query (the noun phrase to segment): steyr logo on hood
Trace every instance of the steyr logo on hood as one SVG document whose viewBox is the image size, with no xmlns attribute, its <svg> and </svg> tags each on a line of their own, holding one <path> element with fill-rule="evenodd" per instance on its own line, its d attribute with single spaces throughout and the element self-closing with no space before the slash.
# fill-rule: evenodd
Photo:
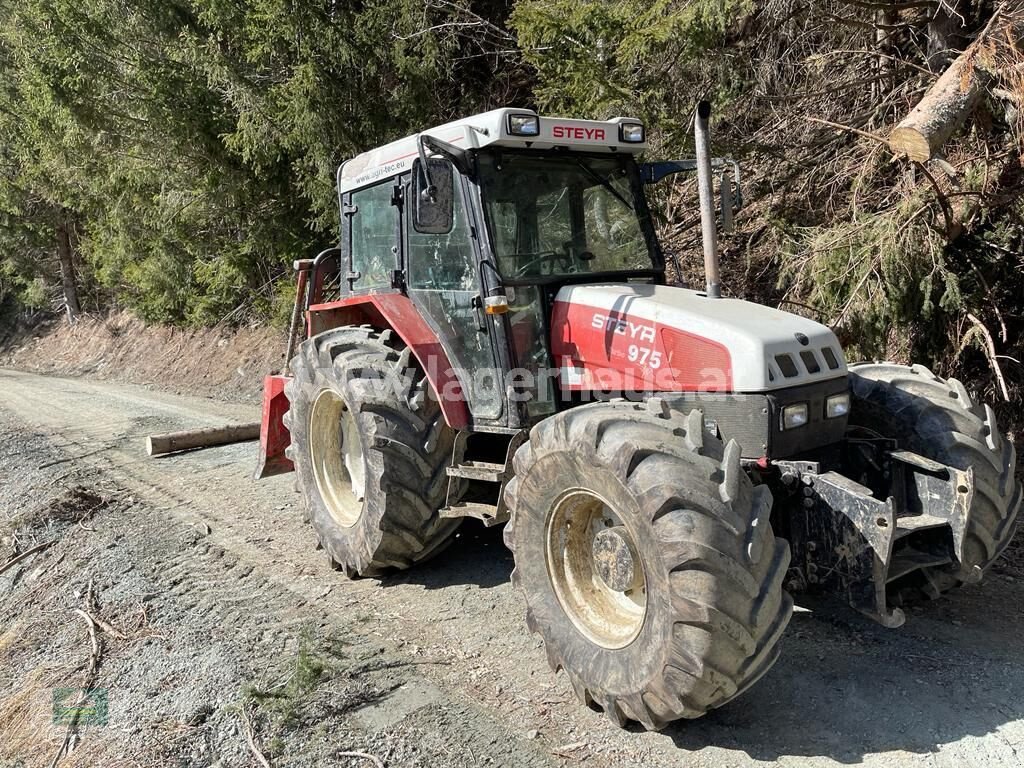
<svg viewBox="0 0 1024 768">
<path fill-rule="evenodd" d="M 656 340 L 656 331 L 654 326 L 634 322 L 628 319 L 620 319 L 606 316 L 602 314 L 595 313 L 592 318 L 592 327 L 601 330 L 609 330 L 618 335 L 626 336 L 631 339 L 651 343 Z"/>
</svg>

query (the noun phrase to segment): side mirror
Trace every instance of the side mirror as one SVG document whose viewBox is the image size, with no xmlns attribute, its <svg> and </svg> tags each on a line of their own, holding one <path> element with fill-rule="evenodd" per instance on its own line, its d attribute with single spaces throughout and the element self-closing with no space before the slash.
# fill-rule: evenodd
<svg viewBox="0 0 1024 768">
<path fill-rule="evenodd" d="M 425 166 L 423 160 L 415 160 L 413 171 L 413 226 L 416 232 L 427 234 L 449 234 L 453 228 L 454 173 L 452 163 L 445 158 L 428 158 Z"/>
</svg>

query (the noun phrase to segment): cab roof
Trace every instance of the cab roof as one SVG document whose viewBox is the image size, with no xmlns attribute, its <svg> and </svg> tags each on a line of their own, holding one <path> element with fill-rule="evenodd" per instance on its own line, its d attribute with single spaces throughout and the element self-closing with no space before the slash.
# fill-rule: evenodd
<svg viewBox="0 0 1024 768">
<path fill-rule="evenodd" d="M 538 149 L 563 149 L 592 152 L 618 152 L 636 154 L 646 149 L 646 134 L 640 142 L 622 141 L 621 125 L 640 125 L 639 119 L 619 117 L 606 121 L 583 120 L 555 117 L 543 117 L 528 109 L 501 108 L 448 123 L 422 132 L 427 135 L 461 148 L 476 149 L 492 146 Z M 345 193 L 410 170 L 418 154 L 416 134 L 363 153 L 342 164 L 337 179 L 339 193 Z M 509 117 L 531 116 L 538 118 L 539 128 L 537 135 L 515 135 L 510 131 L 511 122 Z"/>
</svg>

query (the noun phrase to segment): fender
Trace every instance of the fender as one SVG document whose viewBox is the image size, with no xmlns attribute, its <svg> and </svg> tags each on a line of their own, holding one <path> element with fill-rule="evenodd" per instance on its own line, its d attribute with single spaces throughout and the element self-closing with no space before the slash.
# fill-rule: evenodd
<svg viewBox="0 0 1024 768">
<path fill-rule="evenodd" d="M 397 293 L 382 293 L 347 297 L 337 301 L 311 305 L 307 313 L 307 330 L 310 337 L 335 327 L 367 323 L 381 330 L 388 329 L 394 331 L 410 349 L 424 371 L 439 401 L 442 412 L 448 425 L 454 429 L 461 430 L 469 426 L 469 412 L 463 389 L 455 374 L 449 359 L 436 334 L 425 321 L 417 308 L 407 296 Z"/>
</svg>

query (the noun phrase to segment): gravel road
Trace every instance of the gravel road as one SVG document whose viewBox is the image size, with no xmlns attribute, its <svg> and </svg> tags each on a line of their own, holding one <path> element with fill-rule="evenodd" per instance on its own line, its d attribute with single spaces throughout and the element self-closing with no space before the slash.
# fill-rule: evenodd
<svg viewBox="0 0 1024 768">
<path fill-rule="evenodd" d="M 382 580 L 348 581 L 328 567 L 301 515 L 289 475 L 254 483 L 255 446 L 249 443 L 152 459 L 144 454 L 147 433 L 255 419 L 254 408 L 119 384 L 0 371 L 0 527 L 5 530 L 0 562 L 38 542 L 56 542 L 0 575 L 0 767 L 48 765 L 67 730 L 50 722 L 51 687 L 80 685 L 92 657 L 86 623 L 72 609 L 79 606 L 106 623 L 93 685 L 109 691 L 109 723 L 79 728 L 63 765 L 258 766 L 257 751 L 273 766 L 406 766 L 750 766 L 754 765 L 979 766 L 1024 766 L 1024 575 L 1017 561 L 1003 560 L 983 583 L 909 613 L 905 628 L 885 631 L 831 600 L 801 607 L 790 625 L 779 664 L 751 692 L 700 720 L 678 724 L 661 733 L 616 729 L 603 716 L 576 705 L 565 677 L 550 673 L 540 643 L 525 630 L 522 601 L 508 583 L 512 562 L 498 532 L 467 523 L 455 545 L 431 565 Z"/>
</svg>

